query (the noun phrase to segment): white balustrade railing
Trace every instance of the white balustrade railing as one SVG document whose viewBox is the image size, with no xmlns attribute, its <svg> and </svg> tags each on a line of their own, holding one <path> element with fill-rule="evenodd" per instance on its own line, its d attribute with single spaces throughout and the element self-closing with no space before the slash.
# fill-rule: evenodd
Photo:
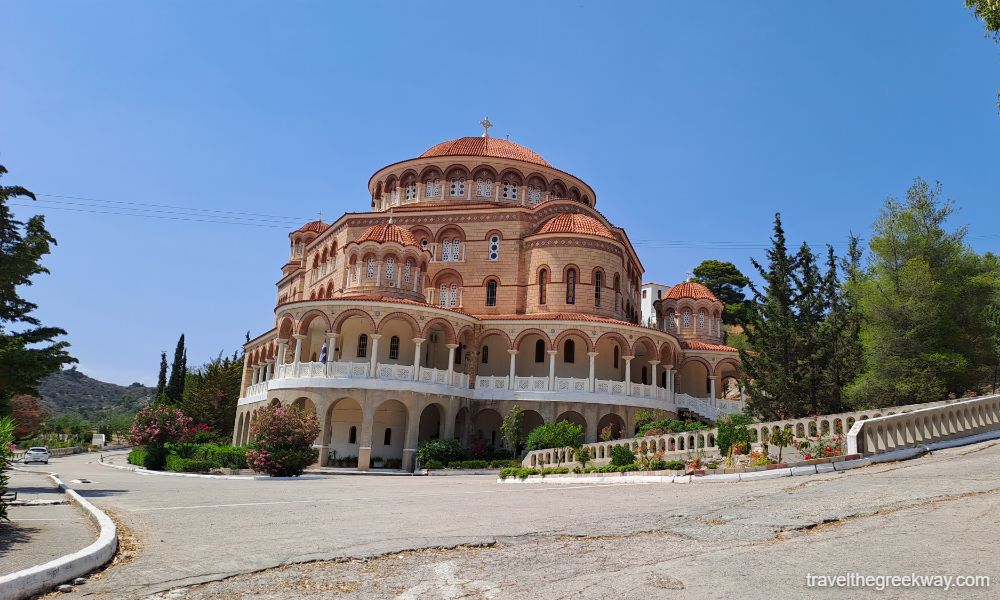
<svg viewBox="0 0 1000 600">
<path fill-rule="evenodd" d="M 549 381 L 548 377 L 527 376 L 521 377 L 516 375 L 514 383 L 514 390 L 519 392 L 534 391 L 549 391 Z"/>
<path fill-rule="evenodd" d="M 589 391 L 589 379 L 566 377 L 555 377 L 555 391 L 565 393 L 585 393 Z"/>
<path fill-rule="evenodd" d="M 377 363 L 377 378 L 382 379 L 407 380 L 413 379 L 413 366 L 402 364 L 389 364 Z"/>
<path fill-rule="evenodd" d="M 597 379 L 595 382 L 595 392 L 598 393 L 614 395 L 625 395 L 627 389 L 624 381 L 606 380 Z"/>
<path fill-rule="evenodd" d="M 508 389 L 509 377 L 505 376 L 477 376 L 476 381 L 476 389 L 486 389 L 503 390 Z"/>
<path fill-rule="evenodd" d="M 267 392 L 267 382 L 263 381 L 252 385 L 248 387 L 245 396 L 248 397 Z"/>
</svg>

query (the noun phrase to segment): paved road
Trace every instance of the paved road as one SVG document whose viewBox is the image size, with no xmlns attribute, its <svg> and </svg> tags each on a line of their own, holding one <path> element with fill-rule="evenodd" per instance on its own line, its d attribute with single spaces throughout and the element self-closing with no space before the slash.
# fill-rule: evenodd
<svg viewBox="0 0 1000 600">
<path fill-rule="evenodd" d="M 97 482 L 73 487 L 123 520 L 144 547 L 136 559 L 113 567 L 72 595 L 132 599 L 183 586 L 159 598 L 326 598 L 334 591 L 344 598 L 397 597 L 593 598 L 726 597 L 757 598 L 796 597 L 815 591 L 821 597 L 935 598 L 941 590 L 869 592 L 806 589 L 805 574 L 985 574 L 993 577 L 994 589 L 952 591 L 956 598 L 996 597 L 1000 568 L 996 555 L 1000 493 L 1000 443 L 992 442 L 939 452 L 913 461 L 817 476 L 737 483 L 603 486 L 497 485 L 492 478 L 479 476 L 430 478 L 338 476 L 297 481 L 245 481 L 195 479 L 142 475 L 88 463 L 93 457 L 68 457 L 55 467 L 68 479 L 85 477 Z M 342 560 L 274 569 L 199 586 L 195 584 L 285 564 L 330 559 Z M 439 549 L 462 545 L 486 545 L 482 548 Z"/>
</svg>

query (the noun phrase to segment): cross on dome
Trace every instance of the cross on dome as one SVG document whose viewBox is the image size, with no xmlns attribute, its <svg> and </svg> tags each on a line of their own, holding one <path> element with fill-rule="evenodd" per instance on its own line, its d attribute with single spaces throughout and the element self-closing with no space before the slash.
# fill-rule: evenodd
<svg viewBox="0 0 1000 600">
<path fill-rule="evenodd" d="M 493 125 L 486 116 L 480 123 L 484 129 L 482 137 L 487 138 L 489 137 L 488 129 L 494 126 Z"/>
</svg>

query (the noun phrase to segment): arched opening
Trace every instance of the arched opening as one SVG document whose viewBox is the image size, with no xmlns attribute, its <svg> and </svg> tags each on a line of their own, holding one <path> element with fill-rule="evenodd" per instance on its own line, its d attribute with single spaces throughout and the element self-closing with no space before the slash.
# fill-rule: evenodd
<svg viewBox="0 0 1000 600">
<path fill-rule="evenodd" d="M 328 410 L 326 415 L 327 423 L 326 432 L 327 438 L 321 443 L 329 447 L 329 457 L 328 466 L 343 467 L 356 467 L 359 448 L 358 434 L 361 428 L 362 416 L 362 410 L 359 402 L 351 398 L 343 398 L 334 402 Z"/>
<path fill-rule="evenodd" d="M 468 433 L 469 411 L 466 407 L 462 407 L 457 411 L 455 418 L 454 437 L 459 440 L 462 446 L 468 446 Z"/>
<path fill-rule="evenodd" d="M 483 439 L 488 444 L 494 447 L 499 447 L 501 441 L 500 436 L 500 427 L 502 419 L 499 413 L 492 409 L 483 409 L 477 413 L 474 421 L 472 439 Z"/>
<path fill-rule="evenodd" d="M 418 438 L 418 444 L 434 439 L 439 439 L 442 435 L 443 412 L 440 406 L 436 404 L 430 404 L 423 409 L 420 416 Z"/>
<path fill-rule="evenodd" d="M 480 342 L 480 363 L 478 369 L 478 375 L 485 376 L 509 376 L 510 362 L 510 357 L 507 351 L 509 347 L 509 341 L 505 336 L 498 333 L 492 333 L 483 337 Z"/>
<path fill-rule="evenodd" d="M 526 439 L 529 434 L 536 428 L 543 424 L 544 424 L 544 419 L 539 413 L 533 410 L 524 410 L 521 428 L 521 435 L 522 439 Z"/>
<path fill-rule="evenodd" d="M 371 452 L 373 466 L 380 466 L 377 458 L 381 459 L 381 466 L 392 468 L 400 468 L 402 463 L 404 433 L 407 428 L 407 409 L 402 403 L 396 400 L 388 400 L 381 403 L 375 411 L 373 421 L 373 431 L 381 434 L 378 440 L 373 440 Z"/>
<path fill-rule="evenodd" d="M 598 438 L 601 440 L 612 440 L 621 439 L 625 428 L 624 420 L 618 415 L 614 413 L 608 413 L 601 417 L 598 423 Z"/>
<path fill-rule="evenodd" d="M 587 425 L 585 417 L 581 414 L 575 411 L 565 411 L 556 418 L 556 422 L 563 421 L 568 421 L 580 426 L 585 436 L 587 433 Z M 594 442 L 597 440 L 584 440 L 588 443 Z"/>
<path fill-rule="evenodd" d="M 709 396 L 708 380 L 709 372 L 705 364 L 697 360 L 688 360 L 683 365 L 680 374 L 681 392 L 694 397 L 705 398 Z"/>
<path fill-rule="evenodd" d="M 547 352 L 550 340 L 538 333 L 531 332 L 522 336 L 517 341 L 518 354 L 516 360 L 516 375 L 520 377 L 534 376 L 539 377 L 548 377 L 548 361 Z"/>
</svg>

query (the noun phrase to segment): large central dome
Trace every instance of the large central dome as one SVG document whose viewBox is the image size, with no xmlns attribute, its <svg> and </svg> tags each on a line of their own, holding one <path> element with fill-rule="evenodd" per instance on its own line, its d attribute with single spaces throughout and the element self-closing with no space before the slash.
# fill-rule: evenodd
<svg viewBox="0 0 1000 600">
<path fill-rule="evenodd" d="M 507 140 L 488 137 L 464 137 L 440 143 L 430 148 L 421 154 L 421 158 L 444 156 L 476 156 L 518 160 L 548 167 L 552 166 L 545 159 L 530 149 Z"/>
</svg>

